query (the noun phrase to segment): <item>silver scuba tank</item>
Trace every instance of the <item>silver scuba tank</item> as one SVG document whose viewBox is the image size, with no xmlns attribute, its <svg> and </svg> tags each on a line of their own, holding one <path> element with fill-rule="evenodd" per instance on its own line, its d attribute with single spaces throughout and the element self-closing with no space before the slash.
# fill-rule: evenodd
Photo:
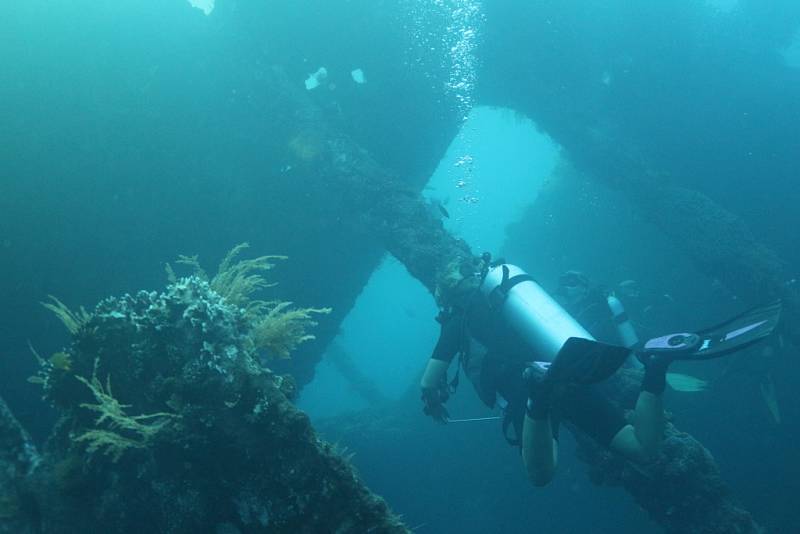
<svg viewBox="0 0 800 534">
<path fill-rule="evenodd" d="M 624 347 L 633 350 L 639 345 L 639 339 L 634 327 L 628 316 L 623 304 L 618 298 L 610 294 L 607 298 L 607 303 L 617 330 L 618 335 Z M 639 361 L 634 352 L 627 358 L 627 366 L 638 369 L 643 368 L 643 364 Z"/>
<path fill-rule="evenodd" d="M 483 294 L 487 296 L 491 305 L 496 306 L 505 319 L 518 334 L 528 343 L 535 353 L 536 360 L 552 362 L 568 339 L 575 337 L 595 341 L 591 334 L 586 330 L 538 284 L 519 267 L 509 264 L 503 264 L 489 270 L 480 287 Z"/>
<path fill-rule="evenodd" d="M 607 303 L 612 315 L 618 334 L 623 346 L 633 349 L 639 342 L 638 337 L 621 301 L 613 295 L 607 296 Z"/>
</svg>

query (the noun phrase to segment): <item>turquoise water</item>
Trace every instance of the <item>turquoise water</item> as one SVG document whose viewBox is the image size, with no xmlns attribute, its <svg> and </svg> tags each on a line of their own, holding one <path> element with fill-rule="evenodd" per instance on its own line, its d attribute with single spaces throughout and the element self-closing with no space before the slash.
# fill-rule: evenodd
<svg viewBox="0 0 800 534">
<path fill-rule="evenodd" d="M 344 439 L 365 482 L 418 532 L 660 532 L 655 522 L 621 489 L 591 484 L 567 434 L 558 479 L 545 491 L 529 486 L 516 451 L 505 443 L 495 421 L 437 427 L 422 415 L 416 385 L 438 335 L 436 301 L 385 243 L 385 233 L 367 218 L 359 190 L 373 195 L 365 205 L 382 207 L 381 176 L 418 201 L 476 253 L 487 251 L 523 266 L 551 291 L 562 271 L 580 269 L 597 285 L 612 289 L 634 279 L 643 293 L 631 313 L 645 332 L 706 326 L 780 293 L 796 292 L 800 133 L 800 6 L 793 0 L 560 1 L 442 0 L 299 0 L 294 2 L 149 0 L 25 0 L 0 7 L 0 393 L 40 445 L 57 417 L 25 379 L 36 371 L 27 343 L 50 355 L 69 342 L 64 330 L 39 303 L 52 293 L 72 307 L 90 307 L 106 296 L 165 286 L 164 264 L 185 253 L 214 266 L 235 243 L 249 242 L 254 253 L 288 255 L 270 274 L 277 283 L 265 296 L 334 309 L 289 361 L 270 362 L 278 371 L 293 374 L 301 389 L 297 403 L 330 439 Z M 794 502 L 800 473 L 795 447 L 798 429 L 796 325 L 786 322 L 779 350 L 767 359 L 755 353 L 675 369 L 709 382 L 703 393 L 666 392 L 665 402 L 680 427 L 696 436 L 712 453 L 733 493 L 769 532 L 800 532 L 800 515 Z M 374 435 L 354 437 L 335 427 L 365 417 L 375 405 L 334 360 L 341 353 L 390 414 Z M 449 407 L 456 418 L 491 417 L 464 380 Z M 695 195 L 669 210 L 636 187 L 640 178 Z M 691 212 L 700 194 L 716 208 Z M 768 382 L 773 388 L 778 418 L 763 393 Z"/>
</svg>

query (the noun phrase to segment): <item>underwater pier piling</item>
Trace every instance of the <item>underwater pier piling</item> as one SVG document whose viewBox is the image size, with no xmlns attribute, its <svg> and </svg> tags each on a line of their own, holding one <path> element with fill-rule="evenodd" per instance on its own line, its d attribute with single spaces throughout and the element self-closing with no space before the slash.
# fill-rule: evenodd
<svg viewBox="0 0 800 534">
<path fill-rule="evenodd" d="M 698 270 L 721 281 L 738 298 L 755 305 L 780 298 L 783 303 L 783 321 L 787 326 L 782 329 L 795 345 L 800 345 L 800 305 L 800 294 L 785 261 L 772 249 L 758 240 L 742 219 L 727 210 L 703 193 L 686 188 L 659 183 L 656 179 L 643 173 L 640 178 L 628 180 L 625 190 L 635 204 L 649 206 L 641 214 L 653 222 L 690 257 Z"/>
<path fill-rule="evenodd" d="M 326 359 L 348 383 L 351 389 L 365 401 L 370 405 L 385 404 L 389 401 L 370 377 L 361 371 L 349 352 L 335 341 L 328 346 Z"/>
<path fill-rule="evenodd" d="M 591 68 L 619 59 L 612 52 L 597 47 L 581 33 L 558 31 L 549 24 L 550 16 L 562 9 L 558 4 L 530 4 L 520 11 L 517 6 L 500 2 L 488 5 L 485 37 L 479 50 L 482 67 L 477 101 L 481 104 L 509 108 L 527 117 L 564 149 L 564 158 L 589 178 L 610 187 L 628 197 L 643 219 L 651 222 L 689 258 L 698 271 L 718 280 L 733 294 L 753 307 L 780 298 L 783 302 L 783 322 L 792 327 L 782 329 L 795 346 L 800 346 L 800 290 L 788 263 L 774 247 L 759 239 L 744 219 L 692 184 L 709 172 L 708 167 L 665 168 L 664 161 L 655 158 L 653 146 L 664 132 L 645 128 L 625 112 L 636 103 L 628 101 L 635 96 L 646 98 L 642 87 L 621 86 L 618 92 L 597 92 Z M 575 63 L 566 68 L 552 62 L 551 51 L 562 48 L 575 51 Z M 587 23 L 586 29 L 607 32 L 606 28 L 589 20 L 588 12 L 573 12 L 574 24 Z M 774 124 L 766 120 L 760 130 L 752 130 L 752 138 L 772 136 Z M 506 49 L 527 48 L 537 53 L 525 54 L 506 54 Z M 699 127 L 702 116 L 683 124 L 684 128 Z M 676 142 L 673 132 L 662 139 L 666 143 Z M 697 48 L 692 50 L 698 54 L 706 53 L 701 44 L 693 43 Z M 524 73 L 510 83 L 508 73 Z M 659 59 L 654 57 L 641 57 L 641 61 Z M 639 42 L 631 41 L 629 46 L 638 47 Z M 764 180 L 762 176 L 752 176 L 753 180 Z M 703 10 L 699 2 L 693 9 Z M 762 98 L 770 99 L 766 90 Z M 632 11 L 640 8 L 629 4 Z"/>
<path fill-rule="evenodd" d="M 315 126 L 324 131 L 329 145 L 348 155 L 345 159 L 330 153 L 325 164 L 315 169 L 334 190 L 348 199 L 352 208 L 351 217 L 364 231 L 381 240 L 387 250 L 407 268 L 410 274 L 419 280 L 440 303 L 447 297 L 441 291 L 442 283 L 453 274 L 454 265 L 474 257 L 468 245 L 445 230 L 440 220 L 433 216 L 419 193 L 411 190 L 389 171 L 385 169 L 344 132 L 328 128 L 321 122 Z M 669 437 L 651 477 L 635 476 L 630 472 L 619 476 L 623 486 L 669 533 L 720 534 L 734 532 L 753 534 L 760 532 L 760 528 L 734 498 L 720 476 L 714 459 L 699 442 L 687 434 L 670 426 Z M 617 382 L 609 391 L 610 399 L 627 407 L 634 403 L 628 399 L 632 383 L 638 392 L 638 382 Z M 303 94 L 293 99 L 297 105 L 306 109 L 299 116 L 322 118 Z M 592 469 L 608 469 L 606 458 L 595 455 L 585 455 Z M 663 224 L 668 224 L 672 210 L 662 213 Z M 642 191 L 658 194 L 657 190 L 644 183 Z M 688 216 L 699 223 L 698 214 L 690 210 Z M 751 266 L 745 263 L 739 265 L 746 273 Z M 752 281 L 770 278 L 753 276 Z M 709 234 L 705 233 L 699 239 L 708 238 Z"/>
<path fill-rule="evenodd" d="M 609 140 L 600 146 L 596 143 L 597 131 L 559 126 L 552 129 L 545 127 L 545 131 L 566 150 L 566 158 L 588 178 L 611 187 L 631 200 L 630 205 L 637 208 L 641 218 L 654 224 L 692 263 L 699 272 L 719 281 L 733 294 L 750 305 L 759 305 L 780 298 L 783 303 L 783 322 L 789 326 L 782 330 L 795 346 L 800 345 L 800 291 L 788 264 L 773 248 L 758 239 L 743 219 L 700 191 L 671 184 L 669 179 L 648 166 L 643 158 L 630 155 L 636 149 L 631 147 L 620 148 L 614 141 L 612 132 L 608 132 Z M 543 118 L 532 103 L 527 103 L 520 111 L 538 124 Z M 570 123 L 565 115 L 563 124 Z"/>
<path fill-rule="evenodd" d="M 61 309 L 71 333 L 70 344 L 63 350 L 61 367 L 43 359 L 37 377 L 45 399 L 55 407 L 59 418 L 38 456 L 25 432 L 2 403 L 0 410 L 0 532 L 64 534 L 79 532 L 131 533 L 149 530 L 172 533 L 209 532 L 228 534 L 318 532 L 375 532 L 403 534 L 409 532 L 383 499 L 369 491 L 337 448 L 318 437 L 309 420 L 292 402 L 294 380 L 263 367 L 252 340 L 252 316 L 214 290 L 206 280 L 193 276 L 174 281 L 162 291 L 138 291 L 134 296 L 110 297 L 79 317 Z"/>
<path fill-rule="evenodd" d="M 735 532 L 742 534 L 756 534 L 762 531 L 752 517 L 736 500 L 721 477 L 715 461 L 698 440 L 670 425 L 661 455 L 648 476 L 642 476 L 640 472 L 630 467 L 620 470 L 620 466 L 609 459 L 609 453 L 600 454 L 595 444 L 595 454 L 583 455 L 592 470 L 606 471 L 606 479 L 616 479 L 669 534 L 724 534 Z M 406 258 L 397 255 L 411 249 L 416 232 L 395 232 L 387 236 L 403 240 L 387 246 L 401 262 L 421 260 L 428 262 L 441 261 L 432 272 L 441 273 L 448 271 L 447 256 L 432 251 L 448 251 L 463 254 L 467 250 L 447 238 L 438 249 L 434 242 L 427 241 L 418 253 Z M 626 407 L 632 406 L 641 381 L 616 382 L 608 391 L 610 399 Z M 409 270 L 412 274 L 426 268 L 425 264 L 409 266 Z M 415 217 L 412 224 L 418 225 L 418 210 L 410 211 Z M 428 274 L 427 281 L 436 277 Z M 428 226 L 436 226 L 429 221 Z M 433 233 L 434 238 L 441 234 Z"/>
<path fill-rule="evenodd" d="M 665 446 L 651 476 L 638 476 L 638 471 L 630 470 L 616 475 L 625 489 L 670 533 L 720 534 L 734 532 L 745 534 L 755 534 L 761 531 L 751 516 L 734 498 L 720 476 L 715 460 L 702 445 L 688 434 L 671 426 Z M 437 299 L 441 297 L 437 283 L 451 271 L 453 262 L 472 257 L 468 246 L 445 231 L 440 222 L 429 214 L 421 200 L 407 195 L 387 195 L 381 202 L 367 203 L 373 210 L 369 219 L 376 222 L 377 234 L 384 240 L 386 247 Z M 621 402 L 629 396 L 631 386 L 638 392 L 638 381 L 620 384 L 610 391 L 610 398 L 627 406 L 634 405 Z M 585 455 L 592 469 L 612 469 L 606 458 L 598 455 Z M 373 178 L 388 175 L 372 171 L 369 175 Z"/>
<path fill-rule="evenodd" d="M 408 83 L 397 49 L 406 45 L 399 32 L 382 30 L 406 27 L 388 15 L 389 9 L 405 10 L 405 3 L 316 2 L 325 15 L 347 6 L 371 17 L 349 17 L 368 39 L 355 40 L 356 32 L 343 31 L 323 15 L 309 28 L 302 17 L 273 17 L 274 6 L 258 2 L 220 2 L 215 15 L 208 20 L 198 18 L 191 26 L 211 27 L 217 34 L 196 34 L 210 39 L 173 39 L 180 31 L 165 32 L 170 38 L 184 43 L 193 55 L 184 55 L 159 43 L 158 53 L 152 54 L 143 48 L 141 57 L 125 42 L 125 54 L 104 42 L 99 56 L 82 46 L 79 53 L 100 68 L 108 63 L 105 58 L 130 58 L 119 71 L 125 91 L 136 92 L 132 106 L 114 106 L 115 71 L 93 91 L 81 91 L 77 84 L 75 94 L 82 92 L 99 101 L 104 116 L 114 107 L 110 129 L 142 131 L 155 141 L 171 138 L 150 136 L 143 119 L 164 114 L 164 125 L 200 114 L 200 102 L 218 103 L 213 99 L 180 98 L 190 104 L 186 108 L 176 108 L 171 97 L 155 105 L 162 82 L 175 83 L 184 71 L 214 77 L 219 90 L 210 92 L 229 104 L 209 110 L 217 115 L 211 122 L 235 129 L 242 119 L 242 132 L 230 132 L 232 138 L 246 133 L 247 118 L 262 126 L 265 135 L 254 143 L 266 178 L 300 185 L 283 187 L 275 196 L 301 215 L 291 221 L 296 227 L 302 216 L 315 223 L 322 221 L 323 234 L 335 232 L 340 214 L 347 238 L 336 241 L 346 244 L 337 253 L 348 256 L 349 267 L 360 263 L 363 268 L 366 249 L 348 246 L 363 235 L 371 247 L 371 261 L 376 264 L 382 246 L 404 264 L 438 302 L 447 302 L 442 289 L 457 270 L 457 265 L 474 257 L 468 245 L 444 230 L 441 221 L 432 215 L 420 193 L 426 171 L 436 167 L 448 141 L 446 138 L 460 126 L 460 114 L 447 113 L 447 99 L 441 97 L 451 64 L 446 57 L 433 57 L 450 51 L 448 46 L 424 51 L 432 57 L 424 75 L 415 86 Z M 783 297 L 786 318 L 793 326 L 800 321 L 800 286 L 792 281 L 786 263 L 767 243 L 760 242 L 744 221 L 698 191 L 667 184 L 657 174 L 659 166 L 641 156 L 631 138 L 618 134 L 626 117 L 596 113 L 609 102 L 594 96 L 611 92 L 599 86 L 590 92 L 583 83 L 594 75 L 579 62 L 585 49 L 560 40 L 576 36 L 592 50 L 585 55 L 600 70 L 616 60 L 633 61 L 622 47 L 608 50 L 603 39 L 588 38 L 586 32 L 559 31 L 562 23 L 580 12 L 560 3 L 486 3 L 486 30 L 482 43 L 495 44 L 502 57 L 478 57 L 489 68 L 480 75 L 484 81 L 505 92 L 481 96 L 482 102 L 501 105 L 533 118 L 541 128 L 565 149 L 568 159 L 595 179 L 618 187 L 691 258 L 698 269 L 719 279 L 746 301 Z M 334 524 L 334 513 L 344 526 L 350 518 L 365 519 L 361 512 L 367 513 L 372 523 L 388 522 L 393 531 L 407 531 L 376 497 L 362 486 L 340 457 L 342 454 L 318 441 L 306 417 L 299 412 L 270 377 L 258 376 L 239 390 L 219 389 L 221 402 L 213 413 L 240 410 L 246 403 L 236 396 L 237 392 L 253 393 L 258 385 L 276 410 L 274 434 L 263 432 L 267 424 L 248 430 L 221 416 L 231 461 L 237 461 L 243 450 L 269 435 L 275 438 L 276 448 L 268 450 L 277 457 L 252 456 L 275 472 L 254 470 L 252 462 L 240 474 L 253 475 L 246 480 L 272 488 L 278 481 L 302 494 L 293 496 L 310 510 L 314 520 Z M 732 496 L 721 479 L 715 461 L 700 442 L 670 426 L 662 456 L 651 469 L 638 470 L 619 464 L 608 454 L 587 441 L 583 448 L 587 465 L 603 481 L 622 485 L 668 532 L 695 532 L 708 534 L 760 532 L 749 513 Z M 43 529 L 39 520 L 26 522 L 27 493 L 46 486 L 46 476 L 58 470 L 65 488 L 81 492 L 85 474 L 76 469 L 85 458 L 59 458 L 51 449 L 65 444 L 41 445 L 41 454 L 0 397 L 0 532 L 56 531 L 72 526 L 58 522 L 65 508 L 44 506 L 42 513 L 53 530 Z M 370 79 L 383 82 L 356 86 L 352 94 L 368 94 L 368 99 L 353 98 L 349 107 L 339 107 L 345 93 L 341 84 L 335 94 L 332 89 L 311 94 L 303 88 L 302 78 L 290 80 L 282 69 L 301 58 L 316 61 L 310 42 L 318 41 L 327 49 L 338 41 L 329 37 L 337 33 L 348 37 L 345 49 L 367 41 L 375 71 L 367 72 Z M 187 449 L 175 454 L 180 473 L 162 473 L 165 506 L 178 501 L 187 472 L 201 479 L 200 468 L 217 462 L 196 462 L 190 469 L 182 461 L 186 458 Z M 46 133 L 62 132 L 48 111 L 46 100 L 24 98 L 35 103 L 35 114 L 19 123 L 32 130 L 38 143 L 47 138 L 35 128 L 41 114 Z M 335 335 L 335 328 L 320 336 L 319 353 L 304 355 L 289 364 L 302 372 L 297 374 L 301 386 L 311 379 L 326 340 Z M 218 76 L 211 48 L 250 53 L 235 59 L 243 64 L 232 77 Z M 262 504 L 251 498 L 258 491 L 236 493 L 238 512 L 257 522 L 265 518 Z M 331 477 L 322 481 L 296 478 L 302 470 L 291 471 L 300 455 L 291 455 L 296 446 L 307 452 L 306 461 Z M 638 388 L 637 377 L 610 383 L 609 398 L 629 407 L 631 390 Z M 298 278 L 328 275 L 334 285 L 337 277 L 324 272 L 324 263 L 309 262 Z M 337 491 L 343 504 L 323 509 L 309 498 L 313 491 L 329 499 Z M 174 518 L 203 509 L 199 506 L 190 511 L 191 495 L 180 495 L 187 508 L 175 510 Z M 98 156 L 64 143 L 82 163 Z M 21 90 L 49 80 L 38 75 L 42 65 L 35 64 L 37 84 L 28 85 L 23 77 L 17 85 Z M 116 140 L 134 140 L 124 151 L 138 154 L 136 141 L 140 136 L 120 136 Z M 345 311 L 356 298 L 324 303 Z M 389 54 L 372 39 L 396 40 Z M 545 17 L 529 10 L 555 9 L 560 18 Z M 415 42 L 420 35 L 437 35 L 434 25 L 407 39 Z M 302 242 L 290 225 L 280 226 L 290 239 Z M 137 477 L 124 489 L 139 497 L 147 491 L 136 491 Z M 183 71 L 173 68 L 181 63 L 201 65 L 202 68 Z M 59 504 L 59 496 L 49 492 L 40 502 Z M 221 29 L 230 29 L 235 37 L 230 41 L 218 37 Z M 128 30 L 151 19 L 122 21 Z M 171 11 L 156 10 L 158 21 L 168 20 Z M 800 346 L 800 328 L 787 333 Z M 572 62 L 559 55 L 565 49 L 579 59 Z M 498 15 L 497 10 L 513 9 L 508 19 Z M 276 497 L 276 509 L 292 508 Z M 239 165 L 236 156 L 247 152 L 232 151 L 232 165 Z M 369 388 L 361 389 L 363 396 L 378 398 Z M 59 110 L 63 106 L 63 92 L 56 91 Z M 149 74 L 138 79 L 136 64 Z M 304 2 L 294 7 L 299 12 L 309 11 Z M 274 230 L 268 225 L 258 225 L 257 232 Z M 232 110 L 232 121 L 217 120 Z M 228 479 L 228 473 L 213 480 L 216 484 Z M 256 103 L 246 108 L 240 102 L 251 99 Z M 366 284 L 368 266 L 359 273 Z M 177 152 L 185 160 L 194 152 Z M 292 197 L 300 188 L 307 197 Z M 102 128 L 91 128 L 99 140 Z M 123 164 L 109 155 L 98 157 Z M 547 46 L 530 36 L 539 34 Z M 202 430 L 193 436 L 201 443 Z M 363 523 L 351 529 L 365 531 Z M 160 412 L 167 399 L 154 408 Z M 81 106 L 73 106 L 91 119 Z M 93 144 L 77 142 L 83 149 Z M 63 439 L 68 429 L 58 429 Z M 184 421 L 192 420 L 187 409 Z M 601 84 L 612 83 L 610 75 Z"/>
<path fill-rule="evenodd" d="M 352 209 L 348 211 L 349 224 L 356 225 L 366 234 L 378 239 L 440 303 L 444 297 L 440 289 L 458 264 L 473 257 L 467 244 L 448 233 L 430 211 L 418 191 L 411 189 L 388 170 L 384 168 L 344 132 L 328 127 L 315 107 L 306 96 L 284 86 L 283 97 L 294 104 L 286 108 L 285 122 L 306 121 L 306 125 L 316 129 L 325 139 L 325 152 L 306 173 L 313 184 L 322 186 L 327 193 L 345 199 Z M 689 532 L 712 534 L 726 532 L 757 533 L 759 528 L 730 495 L 720 477 L 713 458 L 705 452 L 701 444 L 686 434 L 672 431 L 659 463 L 664 469 L 655 472 L 652 478 L 624 472 L 620 476 L 624 486 L 653 517 L 670 532 Z M 316 450 L 315 439 L 307 421 L 262 378 L 264 388 L 275 396 L 275 409 L 286 418 L 277 422 L 278 426 L 295 428 L 306 442 L 307 450 Z M 25 451 L 26 436 L 7 412 L 0 412 L 0 419 L 15 445 L 11 450 Z M 398 533 L 405 529 L 371 503 L 372 497 L 357 488 L 351 488 L 354 498 L 365 497 L 364 505 L 378 518 L 384 517 Z M 609 475 L 615 472 L 604 464 L 606 458 L 588 455 L 587 460 L 591 467 L 605 470 Z M 608 394 L 612 399 L 624 403 L 630 386 L 619 385 Z M 322 455 L 324 465 L 333 466 L 333 475 L 339 470 L 333 458 L 334 450 Z M 22 483 L 28 478 L 24 469 L 15 469 L 12 476 Z M 339 472 L 345 481 L 351 474 L 347 470 Z M 242 440 L 249 441 L 252 437 L 241 433 Z M 0 461 L 8 462 L 12 459 L 0 457 Z M 325 491 L 336 491 L 335 485 Z M 23 455 L 31 461 L 35 456 Z M 280 447 L 284 452 L 293 448 Z"/>
<path fill-rule="evenodd" d="M 578 445 L 578 456 L 589 465 L 589 477 L 597 484 L 623 487 L 641 507 L 647 510 L 653 520 L 662 525 L 668 534 L 725 534 L 729 533 L 756 534 L 763 532 L 752 516 L 733 495 L 721 477 L 719 469 L 711 453 L 696 439 L 668 422 L 660 456 L 648 466 L 638 466 L 619 457 L 578 432 L 574 432 Z M 604 391 L 611 392 L 612 401 L 621 406 L 631 417 L 634 403 L 640 391 L 641 371 L 627 368 L 619 370 L 603 387 Z"/>
</svg>

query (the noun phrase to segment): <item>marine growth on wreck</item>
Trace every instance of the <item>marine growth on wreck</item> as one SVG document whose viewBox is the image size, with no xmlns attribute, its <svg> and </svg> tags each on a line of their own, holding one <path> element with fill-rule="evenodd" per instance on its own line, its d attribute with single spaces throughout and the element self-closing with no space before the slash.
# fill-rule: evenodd
<svg viewBox="0 0 800 534">
<path fill-rule="evenodd" d="M 90 311 L 72 312 L 56 298 L 46 304 L 67 327 L 72 338 L 67 348 L 47 359 L 38 356 L 41 368 L 32 381 L 41 385 L 45 399 L 58 409 L 60 417 L 31 474 L 18 480 L 19 490 L 0 499 L 0 522 L 23 519 L 27 531 L 58 532 L 262 532 L 383 531 L 405 531 L 380 498 L 372 495 L 359 481 L 351 466 L 329 445 L 317 437 L 306 416 L 290 403 L 296 389 L 290 376 L 276 374 L 266 366 L 271 358 L 287 358 L 294 347 L 311 338 L 316 319 L 331 311 L 326 308 L 296 308 L 287 302 L 268 302 L 255 298 L 268 284 L 263 275 L 277 258 L 237 259 L 245 245 L 232 250 L 213 277 L 207 276 L 195 259 L 181 261 L 192 265 L 193 274 L 178 278 L 169 267 L 170 283 L 162 290 L 105 298 Z"/>
</svg>

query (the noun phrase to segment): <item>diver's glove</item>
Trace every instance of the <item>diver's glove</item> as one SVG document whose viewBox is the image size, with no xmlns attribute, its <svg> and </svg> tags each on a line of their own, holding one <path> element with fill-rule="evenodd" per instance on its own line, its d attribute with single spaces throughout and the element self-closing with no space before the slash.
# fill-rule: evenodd
<svg viewBox="0 0 800 534">
<path fill-rule="evenodd" d="M 538 372 L 542 370 L 532 367 L 528 367 L 523 371 L 523 376 L 528 392 L 528 399 L 526 409 L 526 413 L 531 419 L 538 420 L 545 420 L 549 415 L 553 396 L 554 384 L 548 377 L 546 373 Z"/>
<path fill-rule="evenodd" d="M 449 397 L 446 385 L 444 387 L 434 388 L 423 388 L 421 398 L 424 404 L 423 409 L 424 414 L 430 416 L 436 421 L 443 424 L 449 420 L 449 414 L 444 405 Z"/>
</svg>

